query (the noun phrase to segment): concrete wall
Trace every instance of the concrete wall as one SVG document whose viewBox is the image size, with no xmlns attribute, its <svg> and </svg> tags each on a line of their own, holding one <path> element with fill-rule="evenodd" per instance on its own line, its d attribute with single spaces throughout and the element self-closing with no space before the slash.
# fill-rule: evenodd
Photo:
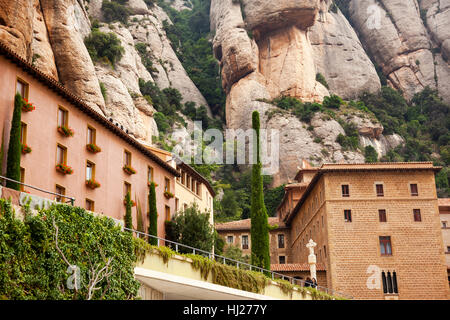
<svg viewBox="0 0 450 320">
<path fill-rule="evenodd" d="M 182 256 L 172 256 L 166 264 L 160 256 L 156 253 L 149 253 L 145 259 L 141 264 L 138 264 L 136 269 L 143 269 L 160 272 L 167 274 L 169 279 L 170 276 L 177 276 L 179 280 L 183 280 L 183 283 L 180 282 L 180 286 L 189 283 L 194 286 L 200 281 L 207 284 L 204 285 L 205 289 L 208 285 L 213 283 L 211 272 L 205 281 L 199 270 L 192 269 L 192 260 Z M 208 286 L 219 293 L 223 293 L 236 294 L 235 298 L 246 299 L 271 299 L 294 300 L 310 300 L 312 299 L 309 293 L 304 297 L 300 292 L 295 289 L 287 293 L 283 292 L 280 285 L 275 282 L 271 281 L 260 294 L 239 290 L 229 290 L 230 288 L 218 285 Z M 150 288 L 164 294 L 164 287 L 168 287 L 161 281 L 159 281 L 159 286 L 157 287 Z M 139 276 L 138 279 L 145 285 L 145 276 Z"/>
<path fill-rule="evenodd" d="M 168 200 L 163 196 L 165 176 L 171 180 L 171 192 L 174 192 L 174 175 L 156 163 L 102 125 L 91 118 L 67 101 L 4 58 L 0 57 L 0 124 L 0 132 L 4 132 L 3 141 L 6 149 L 9 138 L 10 123 L 12 116 L 13 104 L 17 76 L 29 84 L 29 101 L 36 105 L 36 110 L 28 113 L 22 113 L 22 121 L 27 124 L 27 144 L 32 148 L 32 152 L 22 156 L 21 165 L 25 170 L 25 183 L 50 191 L 55 192 L 56 184 L 63 186 L 66 190 L 66 195 L 76 197 L 75 206 L 85 207 L 85 200 L 89 199 L 95 201 L 95 211 L 117 219 L 122 220 L 125 213 L 124 198 L 124 181 L 132 185 L 132 199 L 140 202 L 145 222 L 147 221 L 148 199 L 147 171 L 149 166 L 154 168 L 155 182 L 160 185 L 156 188 L 158 214 L 158 236 L 164 237 L 165 206 L 170 206 L 172 214 L 175 210 L 175 199 Z M 75 133 L 73 137 L 65 137 L 57 132 L 57 114 L 58 106 L 62 106 L 69 111 L 69 118 L 68 123 Z M 75 172 L 71 175 L 64 175 L 56 171 L 56 148 L 58 143 L 67 148 L 67 164 L 72 167 Z M 93 190 L 85 186 L 87 159 L 95 164 L 95 178 L 102 186 Z M 88 124 L 96 129 L 96 144 L 101 147 L 102 151 L 96 154 L 91 153 L 86 150 Z M 124 163 L 123 156 L 125 148 L 132 153 L 132 165 L 138 174 L 128 175 L 122 169 Z M 25 188 L 26 191 L 45 197 L 50 196 Z M 136 207 L 133 207 L 133 222 L 136 227 Z"/>
</svg>

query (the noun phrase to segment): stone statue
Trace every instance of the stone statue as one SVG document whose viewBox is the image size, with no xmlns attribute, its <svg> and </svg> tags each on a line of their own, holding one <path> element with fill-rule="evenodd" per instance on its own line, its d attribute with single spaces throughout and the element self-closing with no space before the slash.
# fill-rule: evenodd
<svg viewBox="0 0 450 320">
<path fill-rule="evenodd" d="M 306 246 L 309 250 L 308 263 L 310 266 L 310 271 L 311 279 L 315 279 L 317 282 L 316 265 L 316 256 L 314 252 L 314 248 L 318 245 L 311 239 L 310 239 Z"/>
</svg>

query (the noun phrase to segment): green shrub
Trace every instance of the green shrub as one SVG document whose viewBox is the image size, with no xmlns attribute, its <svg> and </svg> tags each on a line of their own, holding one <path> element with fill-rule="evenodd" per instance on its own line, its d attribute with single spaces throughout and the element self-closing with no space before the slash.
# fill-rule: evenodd
<svg viewBox="0 0 450 320">
<path fill-rule="evenodd" d="M 121 45 L 120 41 L 114 33 L 104 33 L 100 31 L 95 29 L 91 33 L 90 35 L 86 37 L 84 41 L 87 49 L 93 61 L 104 60 L 114 66 L 116 62 L 120 61 L 123 55 L 125 50 Z"/>
<path fill-rule="evenodd" d="M 165 134 L 169 131 L 171 127 L 169 123 L 169 122 L 164 114 L 160 112 L 156 112 L 153 117 L 157 125 L 159 131 Z"/>
<path fill-rule="evenodd" d="M 17 300 L 71 300 L 76 299 L 87 300 L 89 295 L 88 288 L 89 281 L 92 277 L 91 269 L 105 266 L 108 259 L 110 259 L 109 270 L 112 274 L 98 282 L 91 298 L 96 299 L 133 299 L 137 297 L 139 282 L 134 279 L 134 269 L 137 259 L 135 252 L 136 247 L 132 235 L 126 232 L 122 232 L 120 226 L 116 225 L 112 219 L 102 216 L 95 216 L 81 208 L 64 205 L 55 205 L 47 210 L 42 210 L 34 217 L 26 210 L 24 221 L 16 219 L 10 202 L 0 199 L 0 245 L 1 249 L 0 260 L 0 299 Z M 70 289 L 66 286 L 74 272 L 68 272 L 68 265 L 64 260 L 63 255 L 69 264 L 77 266 L 80 270 L 81 281 L 78 291 Z M 58 228 L 58 235 L 56 239 L 56 228 Z"/>
<path fill-rule="evenodd" d="M 365 161 L 367 163 L 374 163 L 378 161 L 378 154 L 374 147 L 370 146 L 366 146 L 364 151 Z"/>
<path fill-rule="evenodd" d="M 107 0 L 103 0 L 101 9 L 103 13 L 103 17 L 107 23 L 115 21 L 119 21 L 125 24 L 127 24 L 130 14 L 130 10 L 124 5 L 128 0 L 113 0 L 109 1 Z"/>
<path fill-rule="evenodd" d="M 330 96 L 326 96 L 323 101 L 323 106 L 326 108 L 339 109 L 343 102 L 342 98 L 336 95 L 332 95 Z"/>
<path fill-rule="evenodd" d="M 99 82 L 99 84 L 101 91 L 103 97 L 106 102 L 107 92 L 106 88 L 103 82 Z"/>
<path fill-rule="evenodd" d="M 254 111 L 252 115 L 252 127 L 256 132 L 255 142 L 257 147 L 256 154 L 256 164 L 252 164 L 251 189 L 251 209 L 250 213 L 251 223 L 251 258 L 252 264 L 268 270 L 270 269 L 269 237 L 269 231 L 267 210 L 264 203 L 263 184 L 263 180 L 261 172 L 262 166 L 260 159 L 260 119 L 258 111 Z"/>
<path fill-rule="evenodd" d="M 178 212 L 172 220 L 173 235 L 174 241 L 196 248 L 206 251 L 211 252 L 215 239 L 214 234 L 214 230 L 209 221 L 210 213 L 206 211 L 202 213 L 199 209 L 197 204 L 195 203 L 183 210 Z M 190 250 L 180 248 L 182 252 L 190 253 Z"/>
<path fill-rule="evenodd" d="M 6 177 L 17 181 L 21 181 L 21 172 L 20 167 L 22 147 L 21 141 L 21 112 L 23 103 L 23 99 L 19 93 L 16 93 L 14 101 L 14 108 L 13 115 L 11 123 L 10 136 L 7 157 L 7 166 Z M 21 188 L 20 184 L 10 181 L 6 181 L 6 187 L 19 191 Z"/>
<path fill-rule="evenodd" d="M 125 227 L 125 228 L 132 229 L 133 229 L 132 216 L 132 202 L 130 192 L 127 192 L 126 196 L 125 197 L 125 204 L 126 212 L 124 217 Z"/>
<path fill-rule="evenodd" d="M 136 49 L 141 58 L 142 62 L 144 66 L 151 75 L 152 77 L 156 77 L 159 72 L 154 66 L 152 61 L 150 57 L 151 56 L 149 52 L 147 50 L 147 44 L 145 43 L 137 43 L 135 46 Z"/>
<path fill-rule="evenodd" d="M 329 86 L 325 78 L 321 73 L 317 73 L 316 76 L 316 81 L 320 82 L 323 85 L 328 89 L 329 89 Z M 334 5 L 333 3 L 332 7 Z"/>
<path fill-rule="evenodd" d="M 151 235 L 158 236 L 157 219 L 158 216 L 157 211 L 156 200 L 155 183 L 152 181 L 150 185 L 149 196 L 148 194 L 149 214 L 149 222 L 148 233 Z M 157 239 L 155 238 L 149 237 L 149 243 L 153 245 L 157 245 Z"/>
</svg>

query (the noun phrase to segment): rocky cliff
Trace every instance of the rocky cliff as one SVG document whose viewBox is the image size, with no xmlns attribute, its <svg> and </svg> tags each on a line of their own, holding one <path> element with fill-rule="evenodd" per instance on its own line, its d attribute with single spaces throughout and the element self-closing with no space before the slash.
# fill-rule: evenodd
<svg viewBox="0 0 450 320">
<path fill-rule="evenodd" d="M 0 40 L 10 46 L 18 53 L 44 72 L 61 82 L 97 111 L 116 122 L 142 143 L 152 144 L 152 136 L 158 136 L 158 129 L 153 117 L 155 111 L 152 105 L 142 98 L 138 82 L 140 78 L 149 81 L 155 82 L 161 90 L 170 87 L 178 89 L 183 97 L 183 102 L 193 101 L 198 106 L 203 105 L 208 106 L 206 100 L 188 76 L 172 48 L 163 28 L 163 20 L 171 21 L 163 10 L 155 5 L 148 6 L 143 0 L 129 0 L 125 5 L 131 15 L 126 26 L 120 22 L 103 23 L 102 0 L 32 0 L 14 1 L 6 0 L 0 2 Z M 118 37 L 124 50 L 123 56 L 114 67 L 110 65 L 92 60 L 84 43 L 84 39 L 91 33 L 91 25 L 94 18 L 100 22 L 100 31 L 107 33 L 112 32 Z M 157 77 L 153 78 L 143 64 L 135 46 L 139 42 L 147 45 L 149 54 L 157 71 Z M 176 0 L 174 7 L 186 10 L 185 2 Z M 101 85 L 105 94 L 102 94 Z"/>
<path fill-rule="evenodd" d="M 389 85 L 402 91 L 408 99 L 427 86 L 438 90 L 444 99 L 450 100 L 448 73 L 450 69 L 446 60 L 449 38 L 449 1 L 421 1 L 420 5 L 414 0 L 405 1 L 401 0 L 358 0 L 343 2 L 350 22 L 331 0 L 286 0 L 282 1 L 222 0 L 212 0 L 211 13 L 211 29 L 215 31 L 213 45 L 216 58 L 220 61 L 223 87 L 227 93 L 226 111 L 228 128 L 249 128 L 252 110 L 259 110 L 261 115 L 274 114 L 275 107 L 268 102 L 280 96 L 296 97 L 303 101 L 322 101 L 325 96 L 336 94 L 346 99 L 354 99 L 364 92 L 377 92 L 381 85 L 373 60 L 386 76 Z M 286 181 L 293 176 L 301 159 L 306 158 L 316 163 L 328 161 L 363 161 L 364 157 L 358 152 L 344 151 L 335 140 L 339 133 L 345 134 L 341 125 L 335 120 L 318 115 L 307 125 L 290 114 L 279 112 L 269 118 L 264 116 L 263 127 L 280 130 L 281 170 L 276 182 Z M 364 147 L 370 145 L 375 148 L 380 156 L 404 142 L 399 135 L 382 136 L 383 126 L 375 119 L 368 120 L 363 113 L 351 111 L 351 115 L 340 115 L 340 119 L 355 124 L 359 132 L 360 144 Z M 319 72 L 327 80 L 328 89 L 315 79 Z"/>
<path fill-rule="evenodd" d="M 346 124 L 353 124 L 357 128 L 360 146 L 373 146 L 380 156 L 405 141 L 398 135 L 384 135 L 382 125 L 371 115 L 351 107 L 336 113 L 335 117 L 319 112 L 307 123 L 289 112 L 281 110 L 273 103 L 274 99 L 284 96 L 295 97 L 304 102 L 322 102 L 325 97 L 335 94 L 346 100 L 356 99 L 362 92 L 378 92 L 385 80 L 378 77 L 383 73 L 387 84 L 401 91 L 408 99 L 427 86 L 437 90 L 446 101 L 450 103 L 450 0 L 350 0 L 346 1 L 315 0 L 211 0 L 210 13 L 211 40 L 214 55 L 220 66 L 220 75 L 226 96 L 226 127 L 236 129 L 250 127 L 252 110 L 259 110 L 262 117 L 262 127 L 280 130 L 281 172 L 275 177 L 274 185 L 292 179 L 302 158 L 317 164 L 324 162 L 360 162 L 364 160 L 361 151 L 344 149 L 336 140 L 339 134 L 344 135 Z M 158 136 L 158 128 L 153 117 L 155 110 L 150 100 L 144 98 L 139 85 L 139 79 L 156 84 L 160 89 L 175 88 L 182 94 L 182 102 L 191 101 L 207 107 L 208 116 L 212 115 L 206 100 L 184 69 L 165 30 L 172 23 L 167 13 L 157 5 L 158 1 L 145 0 L 113 1 L 124 5 L 129 16 L 126 23 L 108 20 L 102 5 L 111 0 L 0 0 L 0 40 L 45 72 L 71 89 L 97 111 L 116 122 L 141 142 L 151 145 L 153 136 Z M 93 60 L 83 42 L 90 33 L 95 19 L 101 32 L 114 33 L 123 48 L 123 55 L 115 65 Z M 191 10 L 197 1 L 188 0 L 164 0 L 176 10 Z M 143 45 L 152 64 L 151 71 L 137 48 L 138 43 Z"/>
</svg>

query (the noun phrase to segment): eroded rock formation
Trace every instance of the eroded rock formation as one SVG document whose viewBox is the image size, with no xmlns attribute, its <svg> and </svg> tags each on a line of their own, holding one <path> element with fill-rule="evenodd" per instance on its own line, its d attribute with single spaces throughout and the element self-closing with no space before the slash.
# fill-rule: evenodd
<svg viewBox="0 0 450 320">
<path fill-rule="evenodd" d="M 436 0 L 421 1 L 421 7 L 416 0 L 351 0 L 349 8 L 351 21 L 360 35 L 361 39 L 376 62 L 387 76 L 389 85 L 403 92 L 408 99 L 427 86 L 434 89 L 438 89 L 440 94 L 445 100 L 450 101 L 449 83 L 450 79 L 450 69 L 448 64 L 443 60 L 448 52 L 448 46 L 450 42 L 450 1 Z"/>
</svg>

